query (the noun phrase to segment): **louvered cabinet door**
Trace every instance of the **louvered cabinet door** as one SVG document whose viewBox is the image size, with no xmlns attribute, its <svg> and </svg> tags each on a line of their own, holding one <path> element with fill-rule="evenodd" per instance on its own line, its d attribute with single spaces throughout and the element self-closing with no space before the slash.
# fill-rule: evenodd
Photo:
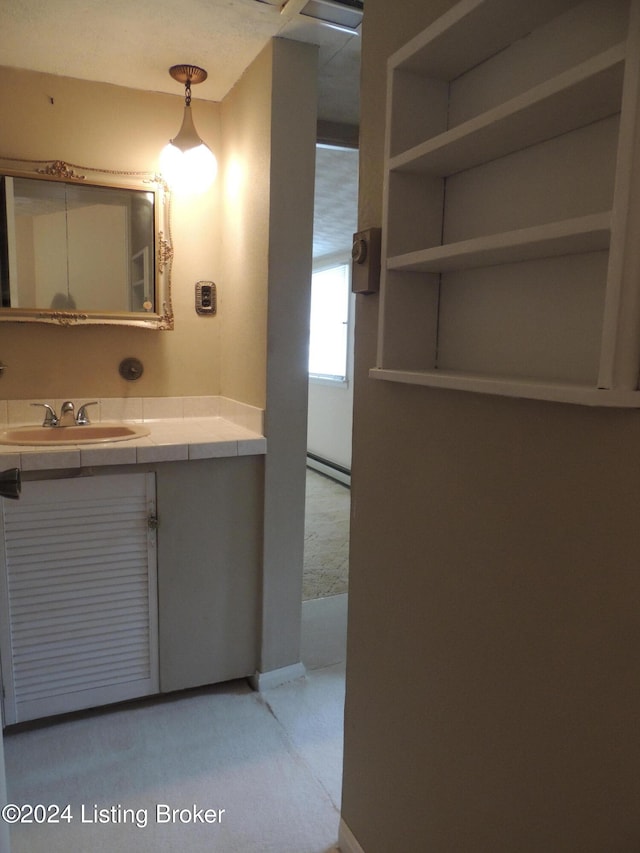
<svg viewBox="0 0 640 853">
<path fill-rule="evenodd" d="M 156 533 L 148 519 L 155 517 L 155 475 L 134 473 L 24 483 L 21 501 L 4 501 L 0 509 L 0 576 L 0 603 L 1 607 L 0 650 L 4 695 L 4 725 L 158 693 Z"/>
</svg>

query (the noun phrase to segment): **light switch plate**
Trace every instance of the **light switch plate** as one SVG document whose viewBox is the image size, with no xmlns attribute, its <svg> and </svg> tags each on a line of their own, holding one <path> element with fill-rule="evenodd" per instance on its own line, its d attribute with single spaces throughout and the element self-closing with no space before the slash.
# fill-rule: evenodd
<svg viewBox="0 0 640 853">
<path fill-rule="evenodd" d="M 195 306 L 196 312 L 200 315 L 215 315 L 217 310 L 217 295 L 215 282 L 209 281 L 198 281 L 195 286 Z"/>
</svg>

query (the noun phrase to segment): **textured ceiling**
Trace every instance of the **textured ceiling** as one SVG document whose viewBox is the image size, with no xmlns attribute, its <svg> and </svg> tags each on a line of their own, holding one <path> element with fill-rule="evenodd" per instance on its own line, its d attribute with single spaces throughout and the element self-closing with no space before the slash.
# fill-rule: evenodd
<svg viewBox="0 0 640 853">
<path fill-rule="evenodd" d="M 357 229 L 358 167 L 358 150 L 353 150 L 318 146 L 316 153 L 316 174 L 314 220 L 313 255 L 315 259 L 340 252 L 350 252 L 353 234 Z"/>
<path fill-rule="evenodd" d="M 281 12 L 279 7 L 254 0 L 76 0 L 0 0 L 0 64 L 82 79 L 107 82 L 139 89 L 177 94 L 182 88 L 167 73 L 171 65 L 183 63 L 196 64 L 208 70 L 209 78 L 194 90 L 194 98 L 218 101 L 223 98 L 270 39 L 279 36 L 318 44 L 320 48 L 319 117 L 331 121 L 358 125 L 359 36 L 330 29 L 297 14 L 300 4 L 293 0 Z"/>
</svg>

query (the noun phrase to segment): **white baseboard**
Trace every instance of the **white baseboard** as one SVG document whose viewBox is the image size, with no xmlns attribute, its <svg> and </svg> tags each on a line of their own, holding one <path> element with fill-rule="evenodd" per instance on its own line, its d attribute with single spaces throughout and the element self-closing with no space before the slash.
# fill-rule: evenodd
<svg viewBox="0 0 640 853">
<path fill-rule="evenodd" d="M 341 853 L 364 853 L 364 851 L 347 825 L 341 817 L 340 821 L 339 832 L 339 839 L 338 846 Z"/>
<path fill-rule="evenodd" d="M 249 682 L 252 688 L 258 692 L 273 688 L 305 676 L 306 670 L 303 664 L 299 663 L 265 672 L 257 672 L 252 676 L 249 677 Z"/>
</svg>

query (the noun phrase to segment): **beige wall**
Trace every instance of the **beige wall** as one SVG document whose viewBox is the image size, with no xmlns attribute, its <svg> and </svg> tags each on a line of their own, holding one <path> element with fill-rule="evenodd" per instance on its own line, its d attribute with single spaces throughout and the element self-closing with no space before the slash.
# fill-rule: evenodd
<svg viewBox="0 0 640 853">
<path fill-rule="evenodd" d="M 273 70 L 269 221 L 271 230 L 268 251 L 269 285 L 267 327 L 267 391 L 266 428 L 268 451 L 265 461 L 265 509 L 263 619 L 261 670 L 266 671 L 298 663 L 299 657 L 304 531 L 310 293 L 311 283 L 317 94 L 316 90 L 318 51 L 315 45 L 278 39 L 273 41 Z"/>
<path fill-rule="evenodd" d="M 265 463 L 265 499 L 260 672 L 265 672 L 299 663 L 305 481 L 308 341 L 315 157 L 317 48 L 311 45 L 276 38 L 260 53 L 223 104 L 226 173 L 223 188 L 226 214 L 221 247 L 229 282 L 227 306 L 230 319 L 223 329 L 222 366 L 222 393 L 229 395 L 229 388 L 241 389 L 242 400 L 266 407 L 265 428 L 269 447 Z"/>
<path fill-rule="evenodd" d="M 269 451 L 265 459 L 263 565 L 259 672 L 267 672 L 299 663 L 305 484 L 308 339 L 315 157 L 317 50 L 315 46 L 276 38 L 258 56 L 222 104 L 224 147 L 222 254 L 226 290 L 223 298 L 227 318 L 222 335 L 221 393 L 267 409 L 264 419 Z"/>
<path fill-rule="evenodd" d="M 640 695 L 640 571 L 639 412 L 592 410 L 575 406 L 514 400 L 376 382 L 366 376 L 374 361 L 378 297 L 359 296 L 356 317 L 356 364 L 347 689 L 342 817 L 366 853 L 455 853 L 510 853 L 636 851 L 640 837 L 640 742 L 636 734 Z M 385 57 L 453 3 L 430 0 L 399 0 L 390 16 L 386 0 L 368 0 L 363 34 L 360 228 L 381 224 Z"/>
<path fill-rule="evenodd" d="M 263 408 L 266 403 L 266 380 L 268 267 L 271 134 L 272 45 L 268 45 L 250 66 L 222 104 L 224 170 L 221 176 L 221 190 L 224 208 L 221 226 L 221 246 L 225 281 L 227 285 L 220 298 L 229 322 L 223 332 L 223 345 L 221 361 L 221 388 L 224 395 L 239 394 L 243 401 Z"/>
<path fill-rule="evenodd" d="M 68 328 L 0 323 L 0 359 L 10 366 L 1 381 L 0 394 L 11 399 L 111 396 L 207 395 L 220 393 L 220 327 L 225 323 L 223 310 L 218 317 L 198 317 L 193 310 L 195 282 L 203 278 L 218 281 L 222 306 L 226 283 L 222 276 L 220 256 L 220 181 L 203 198 L 173 198 L 173 299 L 176 330 L 169 332 L 122 328 Z M 114 170 L 156 171 L 161 147 L 179 128 L 184 100 L 177 84 L 176 96 L 166 95 L 0 67 L 0 156 L 47 160 L 62 159 L 69 163 Z M 221 105 L 198 100 L 194 91 L 193 113 L 197 129 L 215 152 L 221 150 Z M 121 359 L 131 355 L 139 357 L 145 365 L 144 377 L 135 383 L 123 381 L 116 370 Z"/>
</svg>

